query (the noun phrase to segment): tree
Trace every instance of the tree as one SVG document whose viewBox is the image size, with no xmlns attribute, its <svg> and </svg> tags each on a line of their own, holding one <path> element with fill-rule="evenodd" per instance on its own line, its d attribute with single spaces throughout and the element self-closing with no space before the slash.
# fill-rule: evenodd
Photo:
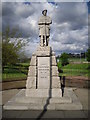
<svg viewBox="0 0 90 120">
<path fill-rule="evenodd" d="M 89 47 L 86 53 L 87 61 L 90 62 L 90 49 Z"/>
<path fill-rule="evenodd" d="M 69 58 L 68 54 L 66 53 L 62 53 L 60 58 L 61 60 L 62 67 L 63 66 L 69 64 L 68 58 Z"/>
<path fill-rule="evenodd" d="M 17 28 L 10 29 L 10 26 L 9 28 L 8 26 L 2 34 L 2 66 L 4 67 L 6 65 L 11 64 L 9 65 L 16 64 L 18 62 L 20 51 L 23 46 L 25 46 L 26 42 L 25 43 L 21 37 L 20 39 L 21 34 L 19 33 Z"/>
</svg>

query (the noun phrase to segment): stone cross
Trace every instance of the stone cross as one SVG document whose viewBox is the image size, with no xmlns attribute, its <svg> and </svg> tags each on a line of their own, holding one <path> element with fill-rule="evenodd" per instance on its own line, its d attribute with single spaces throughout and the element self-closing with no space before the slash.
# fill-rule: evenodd
<svg viewBox="0 0 90 120">
<path fill-rule="evenodd" d="M 51 18 L 48 16 L 47 15 L 47 10 L 43 10 L 42 12 L 43 16 L 41 16 L 38 23 L 39 27 L 39 32 L 40 42 L 40 46 L 48 46 L 50 33 L 50 25 L 52 22 Z"/>
</svg>

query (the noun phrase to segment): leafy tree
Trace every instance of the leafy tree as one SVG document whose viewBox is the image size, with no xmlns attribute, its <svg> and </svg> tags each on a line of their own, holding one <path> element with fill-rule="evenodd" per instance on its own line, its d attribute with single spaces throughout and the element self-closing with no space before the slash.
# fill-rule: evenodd
<svg viewBox="0 0 90 120">
<path fill-rule="evenodd" d="M 86 53 L 87 61 L 90 62 L 90 49 L 89 47 Z"/>
<path fill-rule="evenodd" d="M 66 53 L 62 53 L 60 58 L 61 60 L 62 67 L 63 66 L 69 64 L 68 58 L 69 58 L 68 54 Z"/>
<path fill-rule="evenodd" d="M 10 26 L 9 28 L 8 26 L 2 34 L 2 66 L 4 67 L 6 65 L 11 64 L 9 65 L 16 64 L 18 62 L 20 51 L 23 46 L 25 46 L 26 43 L 22 40 L 24 39 L 21 39 L 21 34 L 19 33 L 17 28 L 10 29 Z"/>
</svg>

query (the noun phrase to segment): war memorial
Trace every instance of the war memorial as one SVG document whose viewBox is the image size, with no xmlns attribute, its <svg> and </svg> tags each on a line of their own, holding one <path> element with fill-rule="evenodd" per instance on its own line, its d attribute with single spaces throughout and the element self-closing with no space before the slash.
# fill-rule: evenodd
<svg viewBox="0 0 90 120">
<path fill-rule="evenodd" d="M 39 19 L 38 23 L 39 29 L 39 33 L 40 43 L 36 50 L 32 55 L 32 56 L 29 68 L 28 73 L 26 84 L 26 89 L 23 89 L 10 100 L 4 105 L 4 109 L 7 110 L 45 110 L 80 110 L 82 109 L 82 105 L 73 91 L 72 88 L 65 88 L 64 96 L 62 98 L 62 93 L 60 80 L 56 60 L 55 54 L 51 47 L 49 46 L 50 28 L 50 24 L 52 24 L 52 21 L 50 17 L 48 16 L 47 15 L 47 10 L 43 10 L 42 12 L 42 16 Z"/>
</svg>

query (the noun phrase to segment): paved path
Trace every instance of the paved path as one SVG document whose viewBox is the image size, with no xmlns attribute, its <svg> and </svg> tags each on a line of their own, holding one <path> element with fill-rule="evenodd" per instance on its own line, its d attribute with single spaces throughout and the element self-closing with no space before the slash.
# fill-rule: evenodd
<svg viewBox="0 0 90 120">
<path fill-rule="evenodd" d="M 14 111 L 16 110 L 12 111 L 8 110 L 8 111 L 3 110 L 3 115 L 2 113 L 3 118 L 87 118 L 88 116 L 88 110 L 87 112 L 88 108 L 88 89 L 84 89 L 76 88 L 78 89 L 74 89 L 75 94 L 76 94 L 83 106 L 83 110 L 81 111 L 53 111 L 47 110 L 49 111 L 43 111 L 43 114 L 42 111 L 35 111 L 37 110 L 33 111 L 29 111 L 31 110 L 26 111 L 22 111 L 18 110 L 20 111 Z M 2 99 L 3 97 L 2 103 L 3 105 L 11 98 L 21 90 L 19 89 L 14 89 L 10 90 L 7 90 L 2 92 Z M 89 91 L 90 93 L 90 90 Z"/>
</svg>

